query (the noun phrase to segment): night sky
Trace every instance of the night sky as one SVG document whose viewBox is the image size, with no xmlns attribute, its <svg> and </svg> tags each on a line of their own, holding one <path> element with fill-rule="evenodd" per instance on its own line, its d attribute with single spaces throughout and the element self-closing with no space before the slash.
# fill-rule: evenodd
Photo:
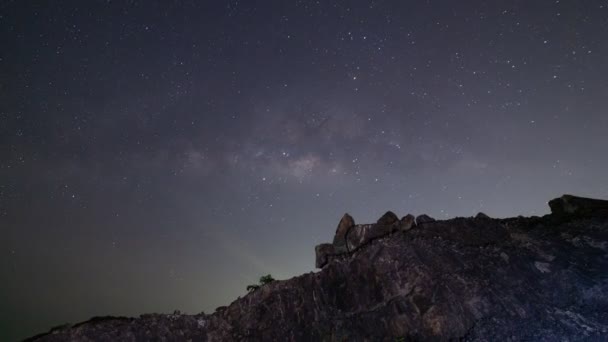
<svg viewBox="0 0 608 342">
<path fill-rule="evenodd" d="M 349 212 L 359 224 L 374 221 L 389 209 L 401 215 L 426 213 L 438 219 L 473 215 L 480 211 L 494 217 L 547 214 L 547 201 L 564 193 L 608 199 L 608 0 L 523 1 L 240 1 L 2 1 L 0 14 L 0 340 L 22 338 L 66 322 L 78 322 L 96 315 L 136 315 L 149 312 L 210 312 L 246 293 L 245 288 L 267 272 L 282 280 L 314 269 L 314 245 L 331 240 L 342 213 Z"/>
</svg>

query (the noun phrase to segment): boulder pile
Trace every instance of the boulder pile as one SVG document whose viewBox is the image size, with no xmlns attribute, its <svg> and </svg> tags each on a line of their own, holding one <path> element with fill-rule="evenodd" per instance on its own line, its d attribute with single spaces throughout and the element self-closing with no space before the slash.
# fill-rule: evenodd
<svg viewBox="0 0 608 342">
<path fill-rule="evenodd" d="M 332 243 L 323 243 L 315 247 L 316 260 L 315 265 L 318 268 L 322 268 L 330 262 L 332 258 L 354 252 L 374 240 L 391 234 L 400 231 L 404 232 L 424 223 L 434 222 L 435 220 L 427 215 L 421 215 L 416 218 L 413 215 L 409 214 L 400 219 L 393 211 L 388 211 L 379 218 L 375 224 L 356 224 L 352 216 L 347 213 L 344 214 L 337 227 Z"/>
</svg>

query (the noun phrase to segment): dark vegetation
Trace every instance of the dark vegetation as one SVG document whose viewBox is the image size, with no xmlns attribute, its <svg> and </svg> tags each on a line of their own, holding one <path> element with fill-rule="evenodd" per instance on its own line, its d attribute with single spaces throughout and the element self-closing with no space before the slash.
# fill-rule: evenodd
<svg viewBox="0 0 608 342">
<path fill-rule="evenodd" d="M 267 275 L 261 276 L 259 280 L 259 284 L 252 284 L 247 286 L 247 288 L 246 288 L 248 292 L 252 292 L 258 289 L 262 286 L 270 283 L 276 280 L 269 274 Z"/>
</svg>

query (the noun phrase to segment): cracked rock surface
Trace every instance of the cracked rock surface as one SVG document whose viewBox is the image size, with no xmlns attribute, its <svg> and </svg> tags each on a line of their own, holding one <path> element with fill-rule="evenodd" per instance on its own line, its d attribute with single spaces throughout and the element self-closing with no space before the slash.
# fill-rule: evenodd
<svg viewBox="0 0 608 342">
<path fill-rule="evenodd" d="M 423 220 L 425 224 L 409 225 L 406 230 L 392 215 L 378 224 L 355 226 L 349 215 L 343 222 L 339 246 L 359 244 L 356 250 L 337 254 L 331 244 L 321 245 L 321 251 L 336 253 L 325 259 L 321 271 L 267 284 L 211 314 L 187 315 L 144 315 L 138 318 L 100 318 L 74 326 L 58 329 L 32 339 L 38 341 L 372 341 L 444 340 L 487 341 L 555 341 L 608 340 L 608 206 L 605 202 L 571 196 L 551 201 L 553 214 L 542 217 L 493 219 L 486 215 L 446 220 Z M 371 236 L 365 241 L 348 237 L 356 227 L 366 227 L 358 237 Z"/>
</svg>

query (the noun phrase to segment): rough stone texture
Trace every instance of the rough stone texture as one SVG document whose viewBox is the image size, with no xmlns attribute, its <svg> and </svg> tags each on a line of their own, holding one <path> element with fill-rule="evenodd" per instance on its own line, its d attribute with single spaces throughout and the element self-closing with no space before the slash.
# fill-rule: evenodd
<svg viewBox="0 0 608 342">
<path fill-rule="evenodd" d="M 396 223 L 400 220 L 399 219 L 397 215 L 391 211 L 387 211 L 382 217 L 378 219 L 377 224 L 380 225 L 391 225 Z"/>
<path fill-rule="evenodd" d="M 333 240 L 333 244 L 337 252 L 346 252 L 346 236 L 351 228 L 355 226 L 355 222 L 353 218 L 346 212 L 340 221 L 338 226 Z"/>
<path fill-rule="evenodd" d="M 317 268 L 321 268 L 325 266 L 329 261 L 329 258 L 337 254 L 336 252 L 333 244 L 325 243 L 323 244 L 317 245 L 315 248 L 316 260 L 315 265 Z"/>
<path fill-rule="evenodd" d="M 372 235 L 374 229 L 376 225 L 367 224 L 365 225 L 357 225 L 350 230 L 347 236 L 347 248 L 349 252 L 353 252 L 368 241 Z"/>
<path fill-rule="evenodd" d="M 347 238 L 347 246 L 349 252 L 353 252 L 375 239 L 382 237 L 397 231 L 398 226 L 394 224 L 390 225 L 370 224 L 372 225 L 357 225 L 348 233 Z"/>
<path fill-rule="evenodd" d="M 436 221 L 435 219 L 425 214 L 423 214 L 416 217 L 416 223 L 417 225 L 434 222 Z"/>
<path fill-rule="evenodd" d="M 561 197 L 549 201 L 549 205 L 553 214 L 557 216 L 574 216 L 572 215 L 587 216 L 597 214 L 604 215 L 608 215 L 608 201 L 603 200 L 583 198 L 570 195 L 564 195 Z"/>
<path fill-rule="evenodd" d="M 322 268 L 335 257 L 342 254 L 353 252 L 375 239 L 385 236 L 399 230 L 399 226 L 400 222 L 396 214 L 388 210 L 375 224 L 355 225 L 354 220 L 349 214 L 345 214 L 340 221 L 332 244 L 323 244 L 316 246 L 315 251 L 316 260 L 314 265 L 318 268 Z"/>
<path fill-rule="evenodd" d="M 275 281 L 235 301 L 225 308 L 208 315 L 146 315 L 139 318 L 102 318 L 40 336 L 35 341 L 311 341 L 406 341 L 410 340 L 519 341 L 602 341 L 608 336 L 608 215 L 602 210 L 585 208 L 587 202 L 577 202 L 577 210 L 542 217 L 498 219 L 457 218 L 443 221 L 426 222 L 424 226 L 396 232 L 370 241 L 353 252 L 334 256 L 322 270 L 283 281 Z M 375 225 L 362 225 L 357 228 L 371 230 Z"/>
<path fill-rule="evenodd" d="M 415 218 L 413 215 L 409 214 L 401 218 L 399 230 L 403 231 L 407 231 L 415 227 L 416 223 L 415 222 Z"/>
</svg>

